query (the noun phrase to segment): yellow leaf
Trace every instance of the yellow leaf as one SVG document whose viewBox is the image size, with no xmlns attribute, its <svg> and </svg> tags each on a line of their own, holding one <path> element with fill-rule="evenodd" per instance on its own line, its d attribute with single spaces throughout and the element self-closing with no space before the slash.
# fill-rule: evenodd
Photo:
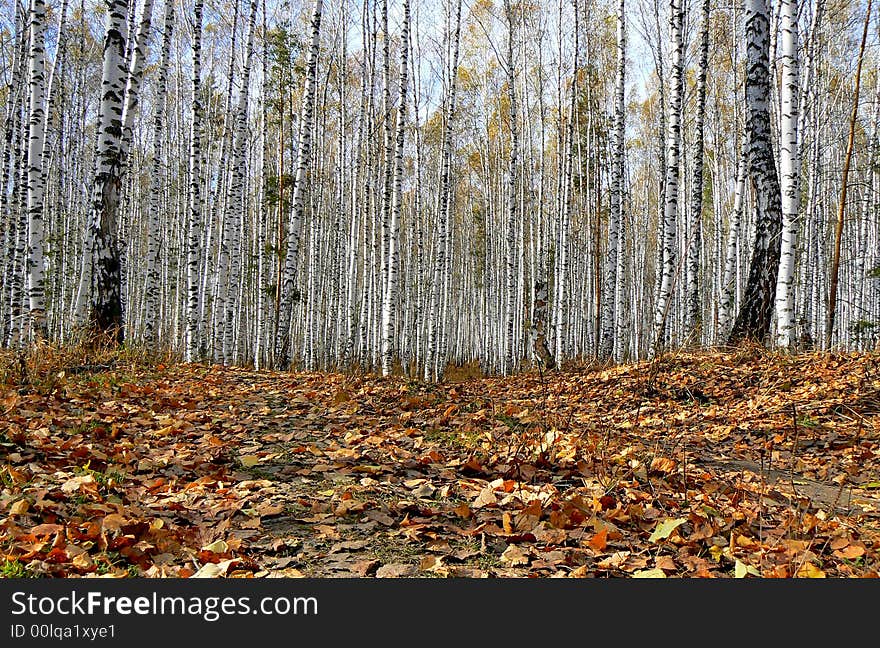
<svg viewBox="0 0 880 648">
<path fill-rule="evenodd" d="M 825 578 L 826 576 L 824 572 L 811 562 L 807 562 L 797 571 L 797 577 L 804 578 Z"/>
<path fill-rule="evenodd" d="M 260 458 L 254 455 L 246 455 L 242 456 L 240 460 L 242 465 L 247 468 L 255 466 L 260 463 Z"/>
<path fill-rule="evenodd" d="M 749 566 L 737 559 L 735 563 L 734 573 L 736 578 L 744 578 L 749 574 L 760 577 L 761 575 L 753 566 Z"/>
<path fill-rule="evenodd" d="M 662 569 L 658 568 L 654 568 L 633 573 L 632 578 L 667 578 L 666 574 Z"/>
<path fill-rule="evenodd" d="M 225 541 L 221 540 L 216 541 L 202 547 L 203 550 L 208 551 L 219 554 L 225 553 L 229 550 L 229 546 Z"/>
<path fill-rule="evenodd" d="M 686 518 L 676 518 L 678 519 L 667 518 L 658 524 L 654 531 L 649 538 L 649 541 L 655 543 L 661 540 L 667 539 L 676 529 L 687 521 Z"/>
</svg>

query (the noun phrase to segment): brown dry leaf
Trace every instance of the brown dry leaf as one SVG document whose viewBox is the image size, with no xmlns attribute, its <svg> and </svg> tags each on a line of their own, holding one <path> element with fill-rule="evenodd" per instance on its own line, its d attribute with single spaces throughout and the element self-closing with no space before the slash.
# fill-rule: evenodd
<svg viewBox="0 0 880 648">
<path fill-rule="evenodd" d="M 379 523 L 385 526 L 393 526 L 395 523 L 394 519 L 381 511 L 375 510 L 369 510 L 365 512 L 365 517 L 369 519 Z"/>
<path fill-rule="evenodd" d="M 313 527 L 314 530 L 319 536 L 324 537 L 331 539 L 340 539 L 340 535 L 335 526 L 315 524 Z"/>
<path fill-rule="evenodd" d="M 436 572 L 441 571 L 447 571 L 446 567 L 443 563 L 442 557 L 433 555 L 426 555 L 421 559 L 419 567 L 420 571 Z"/>
<path fill-rule="evenodd" d="M 663 457 L 655 457 L 650 464 L 650 470 L 655 472 L 664 473 L 670 473 L 674 471 L 677 465 L 677 462 L 671 459 Z"/>
<path fill-rule="evenodd" d="M 587 565 L 581 565 L 569 573 L 567 577 L 574 578 L 587 578 L 593 575 Z"/>
<path fill-rule="evenodd" d="M 383 565 L 377 569 L 375 576 L 378 578 L 403 578 L 415 576 L 417 572 L 417 566 L 410 564 L 393 563 Z"/>
<path fill-rule="evenodd" d="M 501 560 L 512 567 L 527 565 L 529 562 L 529 558 L 527 555 L 519 546 L 510 544 L 501 555 Z"/>
<path fill-rule="evenodd" d="M 864 547 L 856 544 L 851 544 L 843 549 L 833 552 L 838 556 L 848 560 L 855 560 L 865 555 L 866 551 Z"/>
<path fill-rule="evenodd" d="M 264 504 L 257 507 L 257 511 L 261 517 L 272 517 L 280 514 L 284 512 L 285 508 L 284 506 L 269 504 Z"/>
<path fill-rule="evenodd" d="M 356 561 L 351 564 L 351 570 L 355 573 L 362 577 L 366 577 L 380 565 L 380 561 L 373 559 L 369 560 L 364 560 Z"/>
<path fill-rule="evenodd" d="M 498 501 L 494 489 L 490 486 L 483 488 L 479 494 L 474 500 L 470 506 L 474 509 L 479 509 L 485 507 L 498 505 Z"/>
</svg>

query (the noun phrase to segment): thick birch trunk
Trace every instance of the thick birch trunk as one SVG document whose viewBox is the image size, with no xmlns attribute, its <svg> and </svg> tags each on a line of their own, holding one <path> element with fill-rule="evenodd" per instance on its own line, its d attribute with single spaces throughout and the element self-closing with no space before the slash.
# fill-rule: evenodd
<svg viewBox="0 0 880 648">
<path fill-rule="evenodd" d="M 121 260 L 117 229 L 122 167 L 122 152 L 123 104 L 127 74 L 125 63 L 128 8 L 126 0 L 107 0 L 107 27 L 105 37 L 96 158 L 96 171 L 94 179 L 88 237 L 91 284 L 89 324 L 96 332 L 112 336 L 118 344 L 124 340 L 123 318 Z"/>
<path fill-rule="evenodd" d="M 755 189 L 756 198 L 755 239 L 747 283 L 740 308 L 728 341 L 731 346 L 748 339 L 762 344 L 768 336 L 772 317 L 779 262 L 782 223 L 780 187 L 771 142 L 769 48 L 769 14 L 765 0 L 747 0 L 745 22 L 747 47 L 746 104 L 746 122 L 749 174 Z"/>
</svg>

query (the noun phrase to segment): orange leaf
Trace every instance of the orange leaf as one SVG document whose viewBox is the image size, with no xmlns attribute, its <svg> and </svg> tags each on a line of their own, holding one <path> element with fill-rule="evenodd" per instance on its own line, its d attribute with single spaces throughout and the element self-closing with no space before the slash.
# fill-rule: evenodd
<svg viewBox="0 0 880 648">
<path fill-rule="evenodd" d="M 453 509 L 453 512 L 460 517 L 464 519 L 468 519 L 472 517 L 473 514 L 470 507 L 463 503 Z"/>
<path fill-rule="evenodd" d="M 502 526 L 505 533 L 510 534 L 513 532 L 511 521 L 511 517 L 509 513 L 505 512 L 502 516 Z"/>
<path fill-rule="evenodd" d="M 589 542 L 590 546 L 597 552 L 602 552 L 606 549 L 607 545 L 607 530 L 604 529 L 593 535 Z"/>
</svg>

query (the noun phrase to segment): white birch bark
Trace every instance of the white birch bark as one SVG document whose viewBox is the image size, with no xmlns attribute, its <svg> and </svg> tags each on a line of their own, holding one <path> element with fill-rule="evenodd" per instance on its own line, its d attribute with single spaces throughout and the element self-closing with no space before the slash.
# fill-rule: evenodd
<svg viewBox="0 0 880 648">
<path fill-rule="evenodd" d="M 393 367 L 398 292 L 399 270 L 398 266 L 399 228 L 402 204 L 403 158 L 406 124 L 410 11 L 409 0 L 403 0 L 403 19 L 400 48 L 399 86 L 397 104 L 397 118 L 393 170 L 393 184 L 388 239 L 386 285 L 382 308 L 382 376 L 390 376 Z"/>
<path fill-rule="evenodd" d="M 782 196 L 782 231 L 779 273 L 776 286 L 777 344 L 780 348 L 787 349 L 791 347 L 795 328 L 794 307 L 794 270 L 799 210 L 800 181 L 800 158 L 798 149 L 799 111 L 799 67 L 798 0 L 781 0 L 782 62 L 782 76 L 780 90 L 780 136 L 779 167 Z"/>
<path fill-rule="evenodd" d="M 193 65 L 191 81 L 192 97 L 192 119 L 190 129 L 189 170 L 188 225 L 186 237 L 186 307 L 185 358 L 186 362 L 195 362 L 201 353 L 200 344 L 200 315 L 201 283 L 199 279 L 199 269 L 201 256 L 200 237 L 202 226 L 201 159 L 202 98 L 201 75 L 202 54 L 201 49 L 203 23 L 203 0 L 195 0 L 193 12 Z"/>
<path fill-rule="evenodd" d="M 662 276 L 655 311 L 652 340 L 652 353 L 656 354 L 664 348 L 667 342 L 668 319 L 676 270 L 676 246 L 679 203 L 680 148 L 681 140 L 681 115 L 683 92 L 683 59 L 684 55 L 683 28 L 684 13 L 683 0 L 670 0 L 670 23 L 673 45 L 671 68 L 672 72 L 668 114 L 667 118 L 668 128 L 666 137 L 665 198 L 662 217 L 663 227 L 663 249 L 661 269 Z"/>
<path fill-rule="evenodd" d="M 128 164 L 128 152 L 131 145 L 134 120 L 138 107 L 140 86 L 142 82 L 147 55 L 147 43 L 150 33 L 154 0 L 144 0 L 139 28 L 133 43 L 125 89 L 122 124 L 121 158 L 123 164 Z M 165 0 L 169 2 L 174 0 Z"/>
<path fill-rule="evenodd" d="M 45 136 L 45 36 L 46 8 L 44 0 L 32 0 L 30 14 L 29 89 L 29 117 L 27 183 L 28 244 L 28 295 L 31 333 L 38 338 L 45 338 L 47 334 L 46 311 L 44 243 L 44 200 L 45 178 L 42 165 Z"/>
<path fill-rule="evenodd" d="M 456 118 L 456 107 L 461 28 L 461 16 L 462 0 L 456 0 L 456 12 L 454 33 L 452 39 L 452 58 L 449 75 L 444 131 L 440 185 L 440 206 L 436 229 L 433 276 L 432 284 L 430 288 L 431 300 L 429 312 L 427 350 L 424 376 L 425 380 L 441 381 L 446 359 L 439 353 L 438 342 L 438 329 L 445 329 L 446 325 L 445 310 L 441 310 L 442 288 L 446 282 L 448 263 L 446 249 L 453 196 L 451 185 L 451 167 L 453 126 Z"/>
<path fill-rule="evenodd" d="M 163 239 L 160 229 L 160 208 L 163 183 L 162 140 L 166 120 L 165 101 L 171 42 L 174 24 L 174 0 L 166 0 L 163 24 L 163 39 L 156 84 L 157 101 L 153 112 L 152 151 L 147 221 L 147 251 L 145 267 L 145 304 L 143 336 L 147 344 L 155 349 L 158 341 L 160 310 L 160 256 Z"/>
<path fill-rule="evenodd" d="M 619 0 L 617 10 L 617 61 L 615 86 L 611 162 L 610 193 L 610 210 L 603 282 L 599 360 L 607 360 L 614 355 L 614 348 L 617 313 L 615 309 L 617 300 L 615 296 L 618 291 L 618 283 L 624 279 L 617 274 L 620 242 L 620 232 L 623 219 L 623 182 L 625 151 L 625 102 L 626 27 L 625 0 Z"/>
<path fill-rule="evenodd" d="M 286 370 L 290 362 L 290 333 L 292 312 L 294 303 L 297 299 L 296 274 L 298 268 L 302 225 L 304 214 L 304 200 L 306 176 L 311 156 L 311 128 L 316 97 L 317 77 L 317 68 L 320 40 L 320 29 L 323 0 L 316 0 L 311 22 L 311 35 L 306 70 L 307 78 L 299 127 L 296 172 L 291 202 L 291 211 L 288 225 L 287 248 L 281 282 L 281 298 L 275 345 L 275 366 Z"/>
<path fill-rule="evenodd" d="M 691 199 L 690 204 L 690 232 L 687 243 L 686 272 L 685 339 L 692 344 L 700 344 L 702 337 L 703 329 L 700 293 L 700 276 L 702 240 L 704 142 L 704 130 L 706 107 L 710 4 L 709 0 L 703 0 L 701 11 L 701 34 L 699 67 L 697 81 L 697 101 Z"/>
<path fill-rule="evenodd" d="M 736 271 L 744 204 L 745 183 L 747 172 L 747 142 L 743 138 L 738 159 L 732 211 L 730 215 L 723 264 L 723 270 L 720 287 L 718 337 L 726 339 L 732 324 L 733 315 L 736 310 L 737 282 Z"/>
<path fill-rule="evenodd" d="M 728 341 L 731 346 L 747 339 L 763 344 L 769 332 L 773 311 L 775 290 L 778 273 L 782 223 L 780 188 L 771 141 L 769 46 L 769 15 L 766 0 L 746 0 L 745 21 L 747 49 L 746 100 L 746 123 L 749 175 L 755 188 L 756 200 L 755 237 L 747 283 L 740 308 Z"/>
<path fill-rule="evenodd" d="M 515 20 L 513 8 L 510 0 L 504 0 L 504 8 L 507 25 L 507 49 L 505 63 L 509 111 L 510 147 L 508 166 L 507 193 L 506 246 L 506 275 L 504 357 L 502 373 L 508 375 L 514 371 L 517 365 L 515 337 L 518 314 L 516 310 L 517 296 L 517 244 L 518 206 L 517 185 L 519 169 L 519 138 L 518 111 L 516 91 L 516 71 L 514 54 Z"/>
<path fill-rule="evenodd" d="M 96 153 L 96 170 L 94 179 L 88 237 L 88 254 L 90 275 L 89 324 L 97 332 L 110 335 L 120 344 L 124 338 L 122 293 L 121 260 L 118 238 L 118 211 L 121 183 L 121 150 L 123 101 L 127 74 L 125 57 L 128 8 L 126 0 L 106 0 L 107 15 L 98 124 L 98 139 Z"/>
<path fill-rule="evenodd" d="M 222 321 L 222 340 L 220 361 L 226 364 L 235 364 L 234 341 L 238 303 L 236 292 L 240 274 L 241 255 L 240 251 L 244 212 L 245 161 L 247 156 L 249 91 L 257 8 L 255 0 L 251 0 L 245 62 L 240 83 L 239 95 L 234 117 L 231 173 L 223 233 L 220 255 L 220 274 L 218 290 L 223 293 L 218 305 L 224 310 L 217 315 Z"/>
</svg>

